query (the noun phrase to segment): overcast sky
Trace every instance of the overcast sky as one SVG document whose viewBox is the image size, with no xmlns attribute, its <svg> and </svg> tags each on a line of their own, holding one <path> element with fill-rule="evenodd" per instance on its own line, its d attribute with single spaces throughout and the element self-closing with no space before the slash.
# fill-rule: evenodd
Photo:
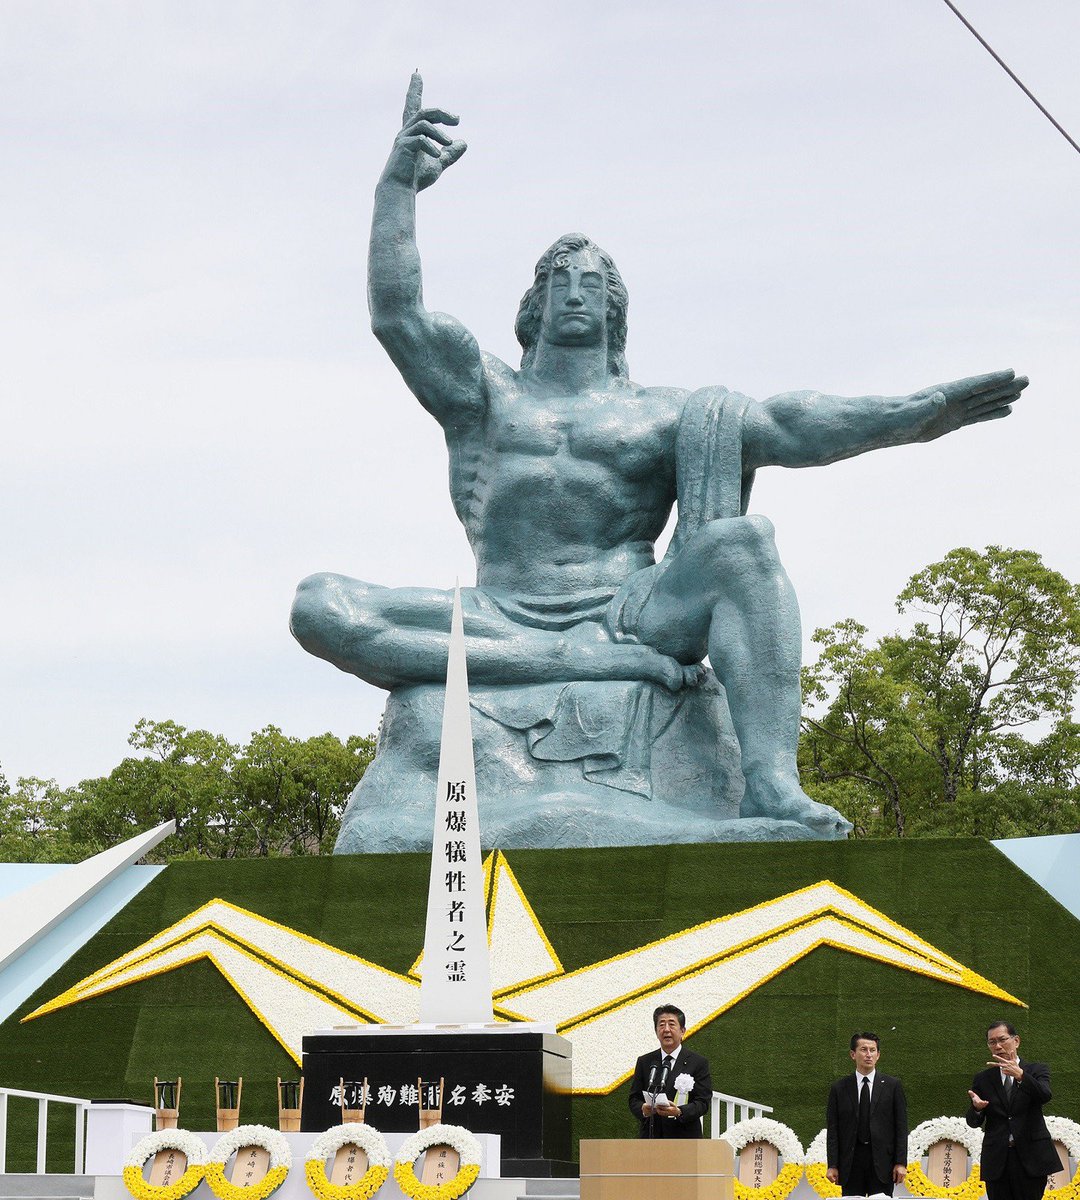
<svg viewBox="0 0 1080 1200">
<path fill-rule="evenodd" d="M 305 574 L 329 569 L 387 585 L 472 583 L 474 562 L 448 501 L 443 435 L 409 394 L 369 331 L 364 288 L 372 191 L 397 126 L 410 71 L 422 68 L 428 101 L 460 113 L 469 152 L 419 203 L 427 303 L 456 315 L 490 351 L 517 365 L 513 318 L 538 254 L 563 231 L 586 231 L 615 257 L 630 291 L 629 367 L 640 384 L 722 384 L 760 398 L 801 387 L 852 395 L 905 393 L 932 383 L 1012 365 L 1033 380 L 1014 416 L 939 440 L 817 470 L 760 474 L 752 508 L 771 517 L 809 632 L 850 614 L 881 634 L 897 625 L 892 601 L 911 573 L 956 545 L 1031 547 L 1072 580 L 1080 580 L 1076 506 L 1080 291 L 1080 159 L 939 0 L 728 0 L 525 5 L 296 2 L 5 2 L 0 10 L 0 313 L 4 417 L 0 453 L 0 765 L 9 779 L 32 774 L 71 783 L 113 768 L 138 717 L 167 718 L 241 739 L 270 721 L 294 735 L 374 731 L 384 694 L 303 653 L 286 629 L 293 589 Z M 963 0 L 965 12 L 1061 122 L 1080 140 L 1080 6 L 1073 0 Z"/>
</svg>

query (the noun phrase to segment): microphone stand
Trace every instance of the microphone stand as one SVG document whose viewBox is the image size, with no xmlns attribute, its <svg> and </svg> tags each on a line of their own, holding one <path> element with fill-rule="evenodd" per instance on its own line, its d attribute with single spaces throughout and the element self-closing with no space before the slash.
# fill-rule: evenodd
<svg viewBox="0 0 1080 1200">
<path fill-rule="evenodd" d="M 647 1138 L 652 1139 L 655 1135 L 654 1131 L 655 1113 L 655 1102 L 656 1096 L 654 1090 L 656 1075 L 658 1064 L 654 1064 L 651 1070 L 646 1090 L 653 1096 L 652 1110 L 648 1119 L 648 1129 Z"/>
<path fill-rule="evenodd" d="M 658 1099 L 660 1095 L 664 1092 L 667 1085 L 668 1069 L 665 1065 L 662 1072 L 658 1088 L 654 1095 L 654 1101 Z M 650 1123 L 655 1120 L 656 1103 L 654 1102 L 653 1109 L 653 1113 L 650 1119 Z M 651 1123 L 650 1130 L 650 1137 L 655 1136 L 654 1129 Z"/>
</svg>

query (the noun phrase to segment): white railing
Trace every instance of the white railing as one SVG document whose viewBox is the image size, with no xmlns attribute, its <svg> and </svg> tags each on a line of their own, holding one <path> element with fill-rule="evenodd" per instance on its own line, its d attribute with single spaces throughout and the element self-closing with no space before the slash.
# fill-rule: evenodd
<svg viewBox="0 0 1080 1200">
<path fill-rule="evenodd" d="M 75 1109 L 75 1137 L 74 1174 L 82 1174 L 84 1166 L 86 1116 L 90 1106 L 90 1100 L 80 1098 L 0 1087 L 0 1175 L 6 1173 L 6 1153 L 8 1110 L 8 1097 L 17 1097 L 38 1101 L 38 1122 L 36 1163 L 35 1174 L 46 1174 L 46 1153 L 48 1106 L 50 1102 L 73 1105 Z"/>
<path fill-rule="evenodd" d="M 50 1102 L 71 1105 L 75 1107 L 75 1136 L 74 1173 L 82 1174 L 84 1169 L 86 1116 L 91 1102 L 87 1099 L 0 1087 L 0 1174 L 6 1173 L 6 1155 L 8 1100 L 11 1096 L 38 1101 L 38 1124 L 35 1174 L 45 1174 L 46 1168 L 48 1106 Z M 773 1111 L 773 1107 L 713 1090 L 710 1115 L 710 1137 L 718 1140 L 724 1131 L 734 1123 L 750 1117 L 760 1117 Z M 724 1120 L 721 1126 L 721 1105 L 724 1111 Z"/>
<path fill-rule="evenodd" d="M 773 1112 L 773 1108 L 768 1106 L 719 1092 L 713 1090 L 710 1115 L 710 1138 L 719 1139 L 727 1128 L 739 1121 L 749 1118 L 756 1118 Z M 725 1119 L 722 1128 L 720 1121 L 721 1104 L 724 1106 Z"/>
</svg>

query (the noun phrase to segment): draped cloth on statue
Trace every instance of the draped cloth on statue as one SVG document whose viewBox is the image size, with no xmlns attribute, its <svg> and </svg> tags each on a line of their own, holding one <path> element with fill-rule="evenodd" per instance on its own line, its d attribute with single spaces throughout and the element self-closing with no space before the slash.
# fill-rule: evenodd
<svg viewBox="0 0 1080 1200">
<path fill-rule="evenodd" d="M 495 694 L 489 689 L 472 697 L 472 707 L 503 726 L 522 732 L 529 755 L 541 762 L 579 762 L 585 780 L 648 797 L 652 795 L 651 771 L 651 743 L 665 731 L 681 705 L 681 696 L 669 694 L 651 684 L 618 681 L 604 682 L 587 681 L 514 688 L 515 695 Z"/>
<path fill-rule="evenodd" d="M 679 422 L 676 443 L 676 467 L 678 510 L 678 523 L 667 556 L 678 552 L 686 540 L 711 520 L 746 515 L 755 472 L 744 473 L 742 461 L 743 424 L 750 398 L 717 386 L 700 389 L 688 398 Z"/>
</svg>

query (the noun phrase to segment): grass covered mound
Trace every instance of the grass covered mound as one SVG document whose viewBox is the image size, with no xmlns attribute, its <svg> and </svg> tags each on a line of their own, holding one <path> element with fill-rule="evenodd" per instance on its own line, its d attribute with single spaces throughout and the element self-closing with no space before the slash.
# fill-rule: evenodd
<svg viewBox="0 0 1080 1200">
<path fill-rule="evenodd" d="M 1000 1016 L 1019 1026 L 1023 1055 L 1050 1062 L 1055 1098 L 1048 1110 L 1080 1120 L 1080 1012 L 1073 973 L 1080 958 L 1080 923 L 991 845 L 977 840 L 723 845 L 508 852 L 507 859 L 567 971 L 827 878 L 1030 1005 L 1025 1010 L 841 951 L 819 948 L 694 1034 L 692 1046 L 710 1059 L 716 1088 L 774 1106 L 776 1118 L 792 1126 L 805 1144 L 822 1126 L 829 1082 L 853 1068 L 846 1048 L 852 1031 L 870 1029 L 882 1035 L 881 1070 L 904 1079 L 912 1126 L 930 1116 L 963 1112 L 971 1077 L 986 1063 L 985 1026 Z M 424 855 L 369 856 L 177 863 L 162 873 L 55 975 L 0 1030 L 0 1082 L 8 1086 L 97 1098 L 150 1100 L 152 1079 L 183 1076 L 182 1123 L 189 1128 L 213 1128 L 213 1077 L 244 1078 L 242 1120 L 276 1124 L 275 1077 L 296 1078 L 297 1067 L 211 964 L 204 960 L 22 1024 L 19 1018 L 216 896 L 405 974 L 422 947 L 428 866 Z M 575 1098 L 573 1138 L 634 1136 L 624 1085 L 608 1096 Z M 70 1170 L 70 1117 L 57 1113 L 52 1160 Z M 8 1170 L 32 1169 L 33 1137 L 11 1137 Z M 646 1026 L 637 1045 L 626 1046 L 627 1064 L 656 1043 Z M 30 1130 L 31 1113 L 12 1104 L 12 1134 Z"/>
</svg>

